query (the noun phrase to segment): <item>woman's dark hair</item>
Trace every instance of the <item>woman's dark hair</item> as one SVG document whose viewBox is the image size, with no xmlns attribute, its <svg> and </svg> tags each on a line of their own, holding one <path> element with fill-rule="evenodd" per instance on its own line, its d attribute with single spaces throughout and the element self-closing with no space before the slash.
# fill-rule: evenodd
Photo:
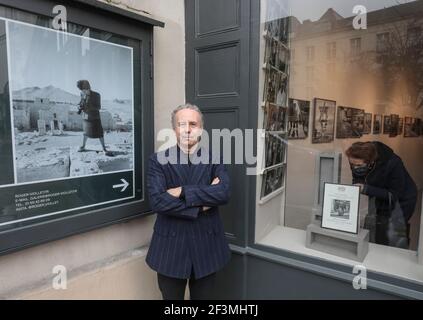
<svg viewBox="0 0 423 320">
<path fill-rule="evenodd" d="M 91 89 L 90 84 L 88 80 L 79 80 L 77 83 L 77 85 L 78 89 L 83 90 L 89 90 Z"/>
<path fill-rule="evenodd" d="M 370 142 L 356 142 L 351 145 L 346 151 L 346 153 L 347 157 L 351 158 L 360 159 L 364 160 L 366 163 L 370 163 L 374 162 L 377 158 L 378 157 L 376 145 L 374 143 Z"/>
</svg>

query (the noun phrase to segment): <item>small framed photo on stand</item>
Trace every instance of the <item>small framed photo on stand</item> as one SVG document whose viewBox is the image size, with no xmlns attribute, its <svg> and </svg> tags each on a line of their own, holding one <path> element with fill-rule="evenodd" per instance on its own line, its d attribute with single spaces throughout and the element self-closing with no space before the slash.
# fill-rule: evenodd
<svg viewBox="0 0 423 320">
<path fill-rule="evenodd" d="M 359 223 L 359 213 L 360 191 L 360 187 L 358 186 L 325 183 L 324 187 L 323 208 L 321 226 L 322 228 L 329 229 L 356 234 L 358 233 Z"/>
</svg>

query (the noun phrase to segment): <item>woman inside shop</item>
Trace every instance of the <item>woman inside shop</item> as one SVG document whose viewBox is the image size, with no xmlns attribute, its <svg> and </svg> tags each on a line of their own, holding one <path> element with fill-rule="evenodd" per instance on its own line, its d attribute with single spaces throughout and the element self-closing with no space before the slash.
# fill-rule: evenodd
<svg viewBox="0 0 423 320">
<path fill-rule="evenodd" d="M 361 193 L 375 199 L 375 205 L 376 209 L 373 230 L 375 243 L 393 246 L 397 247 L 408 248 L 410 228 L 409 221 L 414 212 L 417 200 L 417 187 L 404 165 L 400 157 L 394 153 L 392 149 L 386 145 L 380 142 L 356 142 L 349 147 L 346 152 L 352 172 L 353 184 L 360 186 Z M 375 213 L 369 212 L 369 216 Z"/>
</svg>

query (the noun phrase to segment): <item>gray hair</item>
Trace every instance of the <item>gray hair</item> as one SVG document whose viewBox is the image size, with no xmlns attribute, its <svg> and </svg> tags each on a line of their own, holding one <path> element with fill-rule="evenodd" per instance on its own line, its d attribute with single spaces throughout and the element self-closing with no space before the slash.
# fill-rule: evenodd
<svg viewBox="0 0 423 320">
<path fill-rule="evenodd" d="M 199 113 L 201 122 L 201 127 L 204 127 L 204 124 L 203 115 L 200 109 L 195 105 L 187 103 L 187 104 L 180 105 L 172 111 L 171 118 L 172 126 L 175 130 L 175 123 L 176 113 L 181 110 L 188 109 L 193 110 Z"/>
</svg>

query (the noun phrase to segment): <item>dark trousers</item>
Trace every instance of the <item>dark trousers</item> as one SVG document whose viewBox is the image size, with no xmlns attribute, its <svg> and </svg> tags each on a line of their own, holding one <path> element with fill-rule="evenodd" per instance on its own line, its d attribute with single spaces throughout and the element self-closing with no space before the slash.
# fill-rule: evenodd
<svg viewBox="0 0 423 320">
<path fill-rule="evenodd" d="M 190 279 L 181 279 L 169 277 L 161 274 L 157 273 L 158 280 L 158 284 L 164 300 L 184 300 L 185 291 L 187 283 L 188 282 L 190 293 L 190 300 L 204 300 L 211 299 L 211 294 L 214 288 L 216 273 L 207 276 L 199 279 L 194 279 L 194 273 L 192 272 Z"/>
</svg>

